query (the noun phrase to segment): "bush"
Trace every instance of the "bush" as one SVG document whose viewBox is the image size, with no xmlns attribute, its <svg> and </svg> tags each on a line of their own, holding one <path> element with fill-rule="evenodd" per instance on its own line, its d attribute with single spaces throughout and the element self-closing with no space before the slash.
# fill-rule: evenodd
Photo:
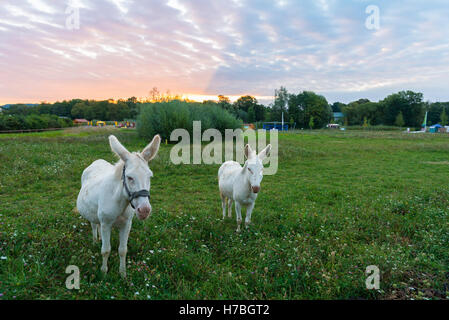
<svg viewBox="0 0 449 320">
<path fill-rule="evenodd" d="M 22 115 L 0 115 L 0 130 L 4 131 L 11 130 L 31 130 L 36 129 L 59 128 L 63 128 L 72 126 L 72 122 L 71 119 L 65 118 L 61 118 L 55 115 L 44 114 L 40 115 L 36 114 L 31 114 L 26 116 Z"/>
<path fill-rule="evenodd" d="M 191 136 L 193 132 L 193 121 L 201 121 L 201 129 L 203 133 L 205 129 L 214 128 L 224 134 L 225 129 L 234 129 L 242 127 L 242 121 L 237 119 L 227 111 L 223 109 L 215 104 L 206 104 L 174 100 L 168 102 L 146 103 L 141 106 L 141 111 L 137 118 L 137 130 L 140 136 L 147 138 L 152 138 L 155 134 L 160 134 L 163 139 L 170 139 L 170 135 L 172 131 L 178 128 L 186 129 Z"/>
</svg>

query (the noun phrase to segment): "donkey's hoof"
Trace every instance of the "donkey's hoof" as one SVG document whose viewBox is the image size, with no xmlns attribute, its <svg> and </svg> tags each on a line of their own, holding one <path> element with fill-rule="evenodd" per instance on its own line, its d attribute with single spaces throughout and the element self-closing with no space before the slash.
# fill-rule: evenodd
<svg viewBox="0 0 449 320">
<path fill-rule="evenodd" d="M 103 265 L 101 268 L 101 271 L 106 274 L 108 271 L 108 267 Z"/>
<path fill-rule="evenodd" d="M 126 271 L 120 271 L 120 275 L 122 279 L 126 279 L 127 275 Z"/>
</svg>

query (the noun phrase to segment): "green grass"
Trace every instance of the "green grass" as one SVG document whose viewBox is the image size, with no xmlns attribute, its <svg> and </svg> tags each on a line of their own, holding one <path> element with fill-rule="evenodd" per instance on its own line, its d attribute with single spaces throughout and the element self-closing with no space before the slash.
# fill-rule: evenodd
<svg viewBox="0 0 449 320">
<path fill-rule="evenodd" d="M 122 281 L 118 272 L 118 233 L 114 231 L 112 239 L 113 251 L 109 260 L 109 274 L 101 275 L 100 244 L 92 245 L 90 224 L 73 211 L 83 169 L 96 159 L 115 160 L 107 141 L 108 129 L 78 132 L 73 130 L 23 135 L 0 136 L 0 289 L 1 299 L 316 299 L 437 299 L 446 298 L 447 277 L 449 262 L 449 227 L 448 210 L 449 188 L 449 134 L 406 134 L 398 132 L 336 131 L 307 131 L 279 135 L 279 170 L 275 176 L 265 176 L 253 214 L 253 227 L 236 235 L 235 212 L 232 219 L 221 220 L 221 206 L 217 185 L 217 165 L 173 165 L 169 159 L 170 145 L 162 144 L 158 157 L 150 165 L 154 175 L 151 187 L 153 214 L 147 221 L 134 220 L 128 247 L 128 278 Z M 149 142 L 138 138 L 135 131 L 117 130 L 112 131 L 129 150 L 140 150 Z M 81 273 L 81 290 L 65 289 L 65 268 L 72 264 L 79 266 Z M 365 285 L 365 267 L 376 264 L 381 270 L 380 290 L 366 290 Z"/>
</svg>

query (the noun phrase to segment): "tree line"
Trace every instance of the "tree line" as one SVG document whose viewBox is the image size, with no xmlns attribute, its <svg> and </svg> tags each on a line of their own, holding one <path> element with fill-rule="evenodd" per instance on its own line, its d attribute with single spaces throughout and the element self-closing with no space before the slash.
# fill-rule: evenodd
<svg viewBox="0 0 449 320">
<path fill-rule="evenodd" d="M 348 126 L 376 126 L 380 125 L 404 127 L 419 127 L 422 123 L 426 110 L 428 114 L 428 125 L 439 123 L 446 126 L 449 122 L 449 102 L 424 102 L 422 93 L 410 91 L 403 91 L 392 94 L 377 102 L 373 102 L 367 99 L 360 99 L 347 104 L 339 102 L 329 104 L 325 97 L 309 90 L 290 94 L 284 86 L 275 90 L 274 101 L 267 106 L 259 103 L 255 97 L 250 95 L 242 96 L 232 103 L 229 98 L 223 95 L 219 95 L 217 100 L 203 101 L 203 104 L 219 106 L 244 123 L 248 123 L 281 121 L 283 116 L 284 122 L 297 129 L 313 129 L 322 128 L 332 121 Z M 133 97 L 116 101 L 111 99 L 103 101 L 75 99 L 60 102 L 50 103 L 43 102 L 32 106 L 20 104 L 12 105 L 2 111 L 3 119 L 6 115 L 23 117 L 19 121 L 8 120 L 10 124 L 14 122 L 26 126 L 25 117 L 32 115 L 53 115 L 70 119 L 83 118 L 88 120 L 121 121 L 127 119 L 136 119 L 142 104 L 167 102 L 175 100 L 183 100 L 188 103 L 194 103 L 178 96 L 174 96 L 169 93 L 161 94 L 155 86 L 150 92 L 150 96 L 143 101 Z M 334 113 L 343 113 L 343 118 L 334 118 Z"/>
<path fill-rule="evenodd" d="M 89 120 L 117 121 L 121 121 L 125 119 L 135 119 L 138 113 L 138 103 L 137 98 L 132 97 L 125 100 L 123 99 L 116 101 L 111 99 L 98 101 L 94 100 L 85 100 L 79 99 L 65 100 L 61 102 L 49 103 L 45 102 L 35 105 L 16 104 L 9 106 L 9 108 L 3 110 L 3 114 L 10 115 L 18 115 L 27 116 L 33 114 L 41 115 L 44 114 L 50 114 L 62 117 L 66 117 L 72 119 L 81 118 Z"/>
<path fill-rule="evenodd" d="M 0 131 L 55 128 L 61 128 L 73 126 L 73 119 L 80 118 L 88 120 L 119 121 L 127 119 L 134 119 L 137 117 L 139 105 L 137 98 L 133 97 L 126 100 L 121 100 L 115 101 L 111 99 L 102 101 L 75 99 L 52 103 L 43 102 L 39 104 L 32 105 L 22 104 L 14 104 L 2 109 L 0 116 Z"/>
<path fill-rule="evenodd" d="M 63 128 L 72 126 L 72 119 L 59 117 L 55 115 L 43 114 L 42 115 L 36 114 L 27 114 L 29 115 L 17 114 L 13 115 L 0 113 L 0 131 L 21 130 L 45 129 L 50 128 Z"/>
<path fill-rule="evenodd" d="M 331 106 L 334 112 L 344 112 L 344 125 L 383 125 L 403 127 L 420 127 L 423 122 L 425 112 L 428 112 L 427 125 L 439 124 L 444 125 L 448 125 L 449 102 L 428 102 L 423 101 L 423 94 L 411 91 L 403 91 L 389 95 L 378 102 L 372 102 L 367 99 L 362 99 L 346 104 L 336 102 Z"/>
<path fill-rule="evenodd" d="M 245 123 L 264 122 L 280 122 L 284 117 L 284 123 L 289 123 L 292 127 L 303 128 L 321 128 L 328 124 L 332 116 L 332 110 L 326 99 L 322 96 L 310 91 L 306 91 L 296 94 L 289 94 L 285 88 L 281 87 L 279 90 L 275 90 L 275 96 L 274 103 L 267 106 L 259 103 L 255 97 L 248 95 L 238 98 L 233 104 L 228 97 L 221 95 L 218 96 L 218 101 L 204 101 L 205 104 L 217 104 Z"/>
<path fill-rule="evenodd" d="M 347 104 L 339 102 L 329 104 L 325 97 L 310 91 L 304 91 L 297 93 L 289 93 L 285 87 L 275 90 L 274 102 L 267 106 L 260 105 L 253 96 L 245 96 L 240 98 L 232 105 L 226 97 L 219 96 L 218 104 L 227 109 L 237 117 L 246 122 L 273 121 L 281 121 L 283 117 L 285 123 L 289 123 L 291 127 L 310 129 L 324 128 L 329 122 L 336 122 L 348 126 L 375 126 L 420 127 L 424 119 L 424 114 L 428 111 L 427 125 L 440 124 L 444 126 L 449 124 L 449 102 L 434 102 L 424 101 L 422 93 L 410 91 L 402 91 L 392 94 L 377 102 L 373 102 L 368 99 L 360 99 Z M 334 118 L 335 113 L 342 113 L 343 117 Z"/>
</svg>

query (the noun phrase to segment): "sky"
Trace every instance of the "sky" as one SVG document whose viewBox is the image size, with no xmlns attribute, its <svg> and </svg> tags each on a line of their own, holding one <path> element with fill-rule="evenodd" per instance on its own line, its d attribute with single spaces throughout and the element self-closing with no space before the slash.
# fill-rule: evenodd
<svg viewBox="0 0 449 320">
<path fill-rule="evenodd" d="M 348 102 L 363 98 L 378 101 L 392 93 L 404 90 L 422 92 L 426 101 L 449 101 L 449 2 L 445 0 L 358 0 L 259 0 L 255 1 L 233 0 L 168 0 L 0 0 L 0 105 L 7 103 L 53 101 L 76 98 L 89 99 L 127 98 L 133 96 L 147 98 L 152 87 L 197 100 L 213 98 L 220 94 L 230 96 L 232 101 L 244 94 L 254 95 L 261 103 L 270 104 L 275 89 L 283 86 L 292 93 L 310 90 L 325 96 L 329 102 Z"/>
</svg>

